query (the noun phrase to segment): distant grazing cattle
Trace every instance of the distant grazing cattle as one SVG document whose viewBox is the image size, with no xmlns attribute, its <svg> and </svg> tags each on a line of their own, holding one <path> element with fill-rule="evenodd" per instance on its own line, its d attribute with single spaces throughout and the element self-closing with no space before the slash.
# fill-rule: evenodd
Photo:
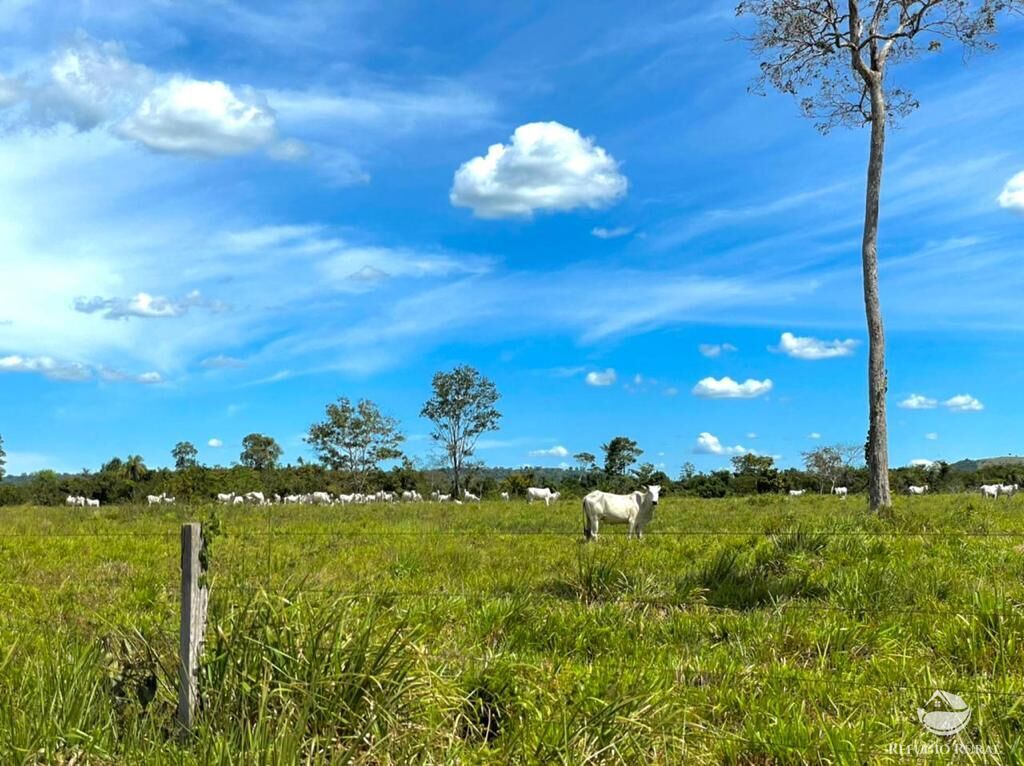
<svg viewBox="0 0 1024 766">
<path fill-rule="evenodd" d="M 1006 495 L 1011 497 L 1019 491 L 1019 485 L 1015 484 L 1000 485 L 1000 494 Z"/>
<path fill-rule="evenodd" d="M 982 485 L 980 489 L 982 496 L 986 498 L 996 499 L 1000 493 L 1001 485 L 992 484 L 994 485 Z"/>
<path fill-rule="evenodd" d="M 833 494 L 840 497 L 844 500 L 848 497 L 848 487 L 833 487 Z"/>
<path fill-rule="evenodd" d="M 912 485 L 908 487 L 908 493 L 912 495 L 925 495 L 928 491 L 929 487 L 928 485 L 920 486 L 914 486 Z"/>
<path fill-rule="evenodd" d="M 597 539 L 600 522 L 612 524 L 629 524 L 627 537 L 631 537 L 635 534 L 638 539 L 642 537 L 645 528 L 652 518 L 654 508 L 658 505 L 661 486 L 653 485 L 627 495 L 618 495 L 595 490 L 583 498 L 584 535 L 587 540 Z"/>
<path fill-rule="evenodd" d="M 235 496 L 232 501 L 232 505 L 237 506 L 245 504 L 245 498 L 241 496 Z"/>
<path fill-rule="evenodd" d="M 224 504 L 231 504 L 235 496 L 234 493 L 217 493 L 217 501 Z"/>
<path fill-rule="evenodd" d="M 147 495 L 147 504 L 151 506 L 153 505 L 157 505 L 161 504 L 163 500 L 163 496 Z"/>
<path fill-rule="evenodd" d="M 480 497 L 472 493 L 465 489 L 463 490 L 464 498 L 467 502 L 471 501 L 478 502 L 480 501 Z"/>
<path fill-rule="evenodd" d="M 510 493 L 506 491 L 507 492 L 501 492 L 501 499 L 507 502 L 508 501 L 510 500 Z"/>
<path fill-rule="evenodd" d="M 97 499 L 93 499 L 89 498 L 91 499 L 86 499 L 86 503 L 88 507 L 96 507 L 96 508 L 100 507 L 100 501 Z"/>
<path fill-rule="evenodd" d="M 560 497 L 560 492 L 554 492 L 549 488 L 543 488 L 529 487 L 526 491 L 528 502 L 531 503 L 535 500 L 543 501 L 547 507 L 552 502 L 556 502 Z"/>
<path fill-rule="evenodd" d="M 331 498 L 330 493 L 319 491 L 312 493 L 311 498 L 312 504 L 323 505 L 331 504 Z"/>
<path fill-rule="evenodd" d="M 261 505 L 265 504 L 265 498 L 263 493 L 261 492 L 252 491 L 245 494 L 245 500 L 252 503 L 256 504 Z"/>
<path fill-rule="evenodd" d="M 789 496 L 794 497 L 798 497 L 803 496 L 806 492 L 806 490 L 789 490 Z"/>
</svg>

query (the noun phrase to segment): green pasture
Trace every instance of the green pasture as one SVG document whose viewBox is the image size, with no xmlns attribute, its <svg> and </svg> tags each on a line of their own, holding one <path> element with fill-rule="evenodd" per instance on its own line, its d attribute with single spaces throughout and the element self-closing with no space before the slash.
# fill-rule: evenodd
<svg viewBox="0 0 1024 766">
<path fill-rule="evenodd" d="M 518 502 L 458 506 L 430 504 L 347 507 L 0 508 L 0 764 L 405 764 L 420 763 L 703 764 L 892 763 L 927 760 L 1024 764 L 1024 497 L 994 502 L 956 495 L 899 499 L 892 518 L 870 517 L 860 499 L 758 497 L 726 500 L 664 499 L 643 541 L 626 541 L 623 527 L 603 526 L 600 542 L 583 544 L 579 500 L 565 500 L 550 508 Z M 185 739 L 174 729 L 180 524 L 193 519 L 219 529 L 210 543 L 211 616 L 202 674 L 203 706 L 198 729 Z M 924 731 L 915 714 L 937 688 L 955 692 L 973 708 L 968 728 L 949 741 Z"/>
</svg>

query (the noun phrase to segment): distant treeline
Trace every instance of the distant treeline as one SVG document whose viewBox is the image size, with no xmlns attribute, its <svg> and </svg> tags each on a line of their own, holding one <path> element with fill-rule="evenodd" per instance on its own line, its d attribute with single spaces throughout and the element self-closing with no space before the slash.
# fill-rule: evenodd
<svg viewBox="0 0 1024 766">
<path fill-rule="evenodd" d="M 0 481 L 0 505 L 34 504 L 59 506 L 70 495 L 99 499 L 104 505 L 144 502 L 147 495 L 169 494 L 184 502 L 211 501 L 218 493 L 260 491 L 269 496 L 327 491 L 338 494 L 382 489 L 388 491 L 417 490 L 427 497 L 434 489 L 448 494 L 453 488 L 450 471 L 418 467 L 407 460 L 389 470 L 376 470 L 363 474 L 332 470 L 318 464 L 285 465 L 259 469 L 246 466 L 218 467 L 191 465 L 178 469 L 148 469 L 139 457 L 109 460 L 99 471 L 63 475 L 49 470 Z M 547 486 L 561 492 L 564 497 L 579 497 L 594 489 L 625 493 L 645 484 L 661 484 L 667 494 L 710 498 L 743 495 L 785 493 L 795 488 L 828 495 L 834 486 L 846 486 L 851 494 L 866 491 L 867 469 L 857 466 L 839 466 L 833 474 L 793 468 L 778 470 L 770 457 L 743 456 L 734 459 L 731 470 L 698 472 L 689 464 L 674 478 L 646 463 L 615 475 L 601 468 L 470 468 L 462 478 L 463 486 L 483 498 L 497 499 L 503 491 L 521 497 L 528 486 Z M 909 485 L 928 485 L 930 492 L 969 492 L 986 483 L 1024 483 L 1024 465 L 985 461 L 984 467 L 970 472 L 941 462 L 929 467 L 894 468 L 890 473 L 894 491 L 905 492 Z"/>
</svg>

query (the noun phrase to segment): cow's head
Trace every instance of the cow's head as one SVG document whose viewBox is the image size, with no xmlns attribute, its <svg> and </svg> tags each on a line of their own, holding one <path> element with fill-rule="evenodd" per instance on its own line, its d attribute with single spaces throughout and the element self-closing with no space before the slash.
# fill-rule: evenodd
<svg viewBox="0 0 1024 766">
<path fill-rule="evenodd" d="M 659 501 L 659 495 L 662 488 L 658 485 L 653 485 L 645 487 L 645 492 L 649 495 L 652 507 L 658 505 Z"/>
</svg>

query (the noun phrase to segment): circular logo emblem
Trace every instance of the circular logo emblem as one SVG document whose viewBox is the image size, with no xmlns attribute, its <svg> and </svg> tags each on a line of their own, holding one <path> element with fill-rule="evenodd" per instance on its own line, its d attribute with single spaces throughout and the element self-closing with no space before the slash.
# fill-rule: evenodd
<svg viewBox="0 0 1024 766">
<path fill-rule="evenodd" d="M 938 736 L 945 737 L 956 735 L 965 729 L 971 718 L 971 710 L 960 696 L 949 692 L 939 690 L 934 693 L 924 707 L 917 710 L 919 720 L 926 730 Z"/>
</svg>

